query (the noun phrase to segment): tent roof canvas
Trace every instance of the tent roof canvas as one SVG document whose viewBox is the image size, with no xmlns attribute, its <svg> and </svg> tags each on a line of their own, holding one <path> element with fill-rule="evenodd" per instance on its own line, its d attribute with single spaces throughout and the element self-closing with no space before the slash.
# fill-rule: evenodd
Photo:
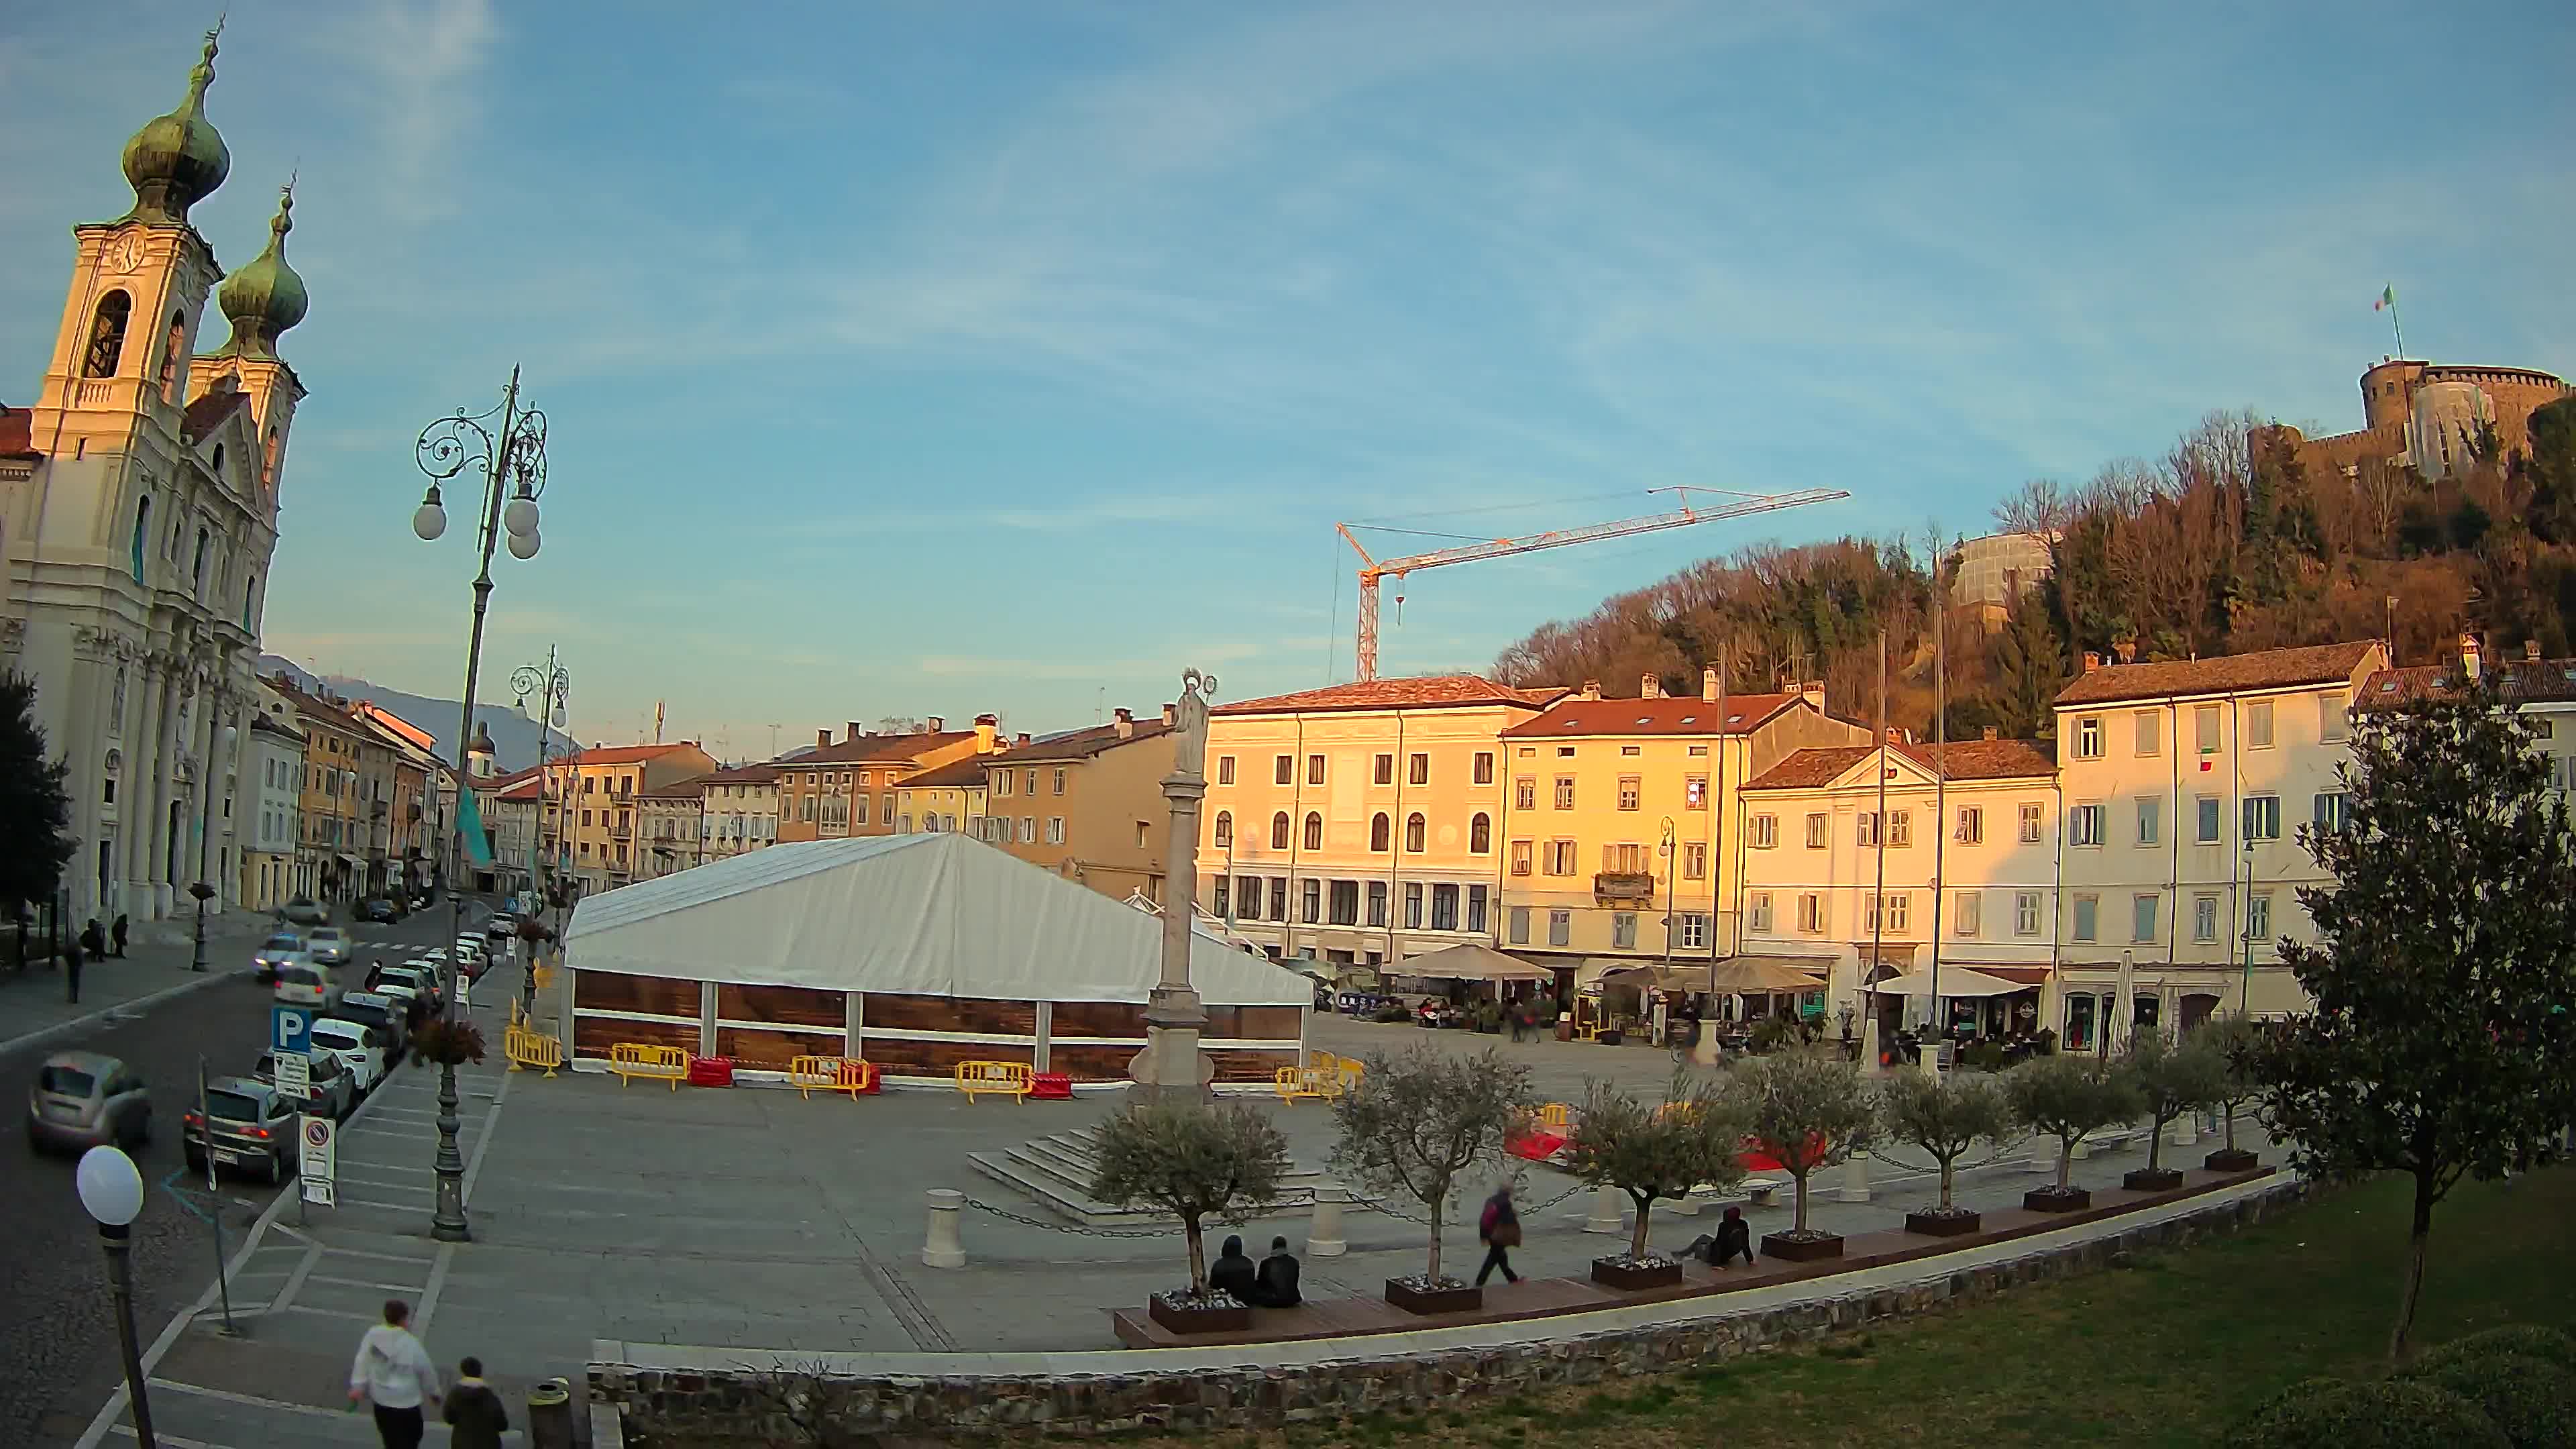
<svg viewBox="0 0 2576 1449">
<path fill-rule="evenodd" d="M 1161 920 L 961 834 L 943 832 L 778 845 L 585 898 L 565 931 L 565 964 L 573 969 L 732 983 L 1002 1000 L 1144 1002 L 1159 976 Z M 1200 927 L 1192 935 L 1191 982 L 1208 1005 L 1308 1005 L 1311 983 L 1274 962 L 1228 945 Z"/>
<path fill-rule="evenodd" d="M 1480 944 L 1469 942 L 1378 966 L 1382 973 L 1400 976 L 1469 981 L 1550 981 L 1555 973 L 1549 968 L 1532 964 Z"/>
</svg>

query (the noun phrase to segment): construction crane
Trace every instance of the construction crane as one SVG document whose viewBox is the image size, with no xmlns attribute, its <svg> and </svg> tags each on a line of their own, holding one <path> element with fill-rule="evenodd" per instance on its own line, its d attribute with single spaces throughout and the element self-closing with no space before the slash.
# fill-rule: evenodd
<svg viewBox="0 0 2576 1449">
<path fill-rule="evenodd" d="M 1647 491 L 1682 494 L 1683 507 L 1663 513 L 1459 546 L 1388 560 L 1374 559 L 1344 522 L 1335 527 L 1363 561 L 1358 573 L 1357 680 L 1366 681 L 1377 678 L 1379 642 L 1379 585 L 1386 577 L 1400 580 L 1413 571 L 1688 526 L 1849 498 L 1846 490 L 1807 489 L 1775 494 L 1749 494 L 1723 490 L 1678 486 Z M 1736 501 L 1713 507 L 1690 507 L 1687 495 L 1693 491 L 1725 494 Z"/>
</svg>

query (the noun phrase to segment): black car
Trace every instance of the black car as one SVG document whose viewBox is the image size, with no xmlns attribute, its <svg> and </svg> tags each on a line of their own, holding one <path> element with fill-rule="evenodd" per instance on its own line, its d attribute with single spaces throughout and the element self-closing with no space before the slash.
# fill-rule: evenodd
<svg viewBox="0 0 2576 1449">
<path fill-rule="evenodd" d="M 392 923 L 402 919 L 404 913 L 396 901 L 387 897 L 374 897 L 363 901 L 358 910 L 358 918 L 363 921 L 379 923 Z"/>
</svg>

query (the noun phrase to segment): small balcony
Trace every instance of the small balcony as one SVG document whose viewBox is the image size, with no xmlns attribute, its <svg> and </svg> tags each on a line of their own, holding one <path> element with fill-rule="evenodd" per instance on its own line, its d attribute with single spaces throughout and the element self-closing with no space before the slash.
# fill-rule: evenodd
<svg viewBox="0 0 2576 1449">
<path fill-rule="evenodd" d="M 1654 874 L 1646 872 L 1599 872 L 1594 876 L 1594 892 L 1597 902 L 1647 902 L 1652 900 L 1656 886 Z"/>
<path fill-rule="evenodd" d="M 633 837 L 632 827 L 628 825 L 615 825 L 608 828 L 611 839 L 622 841 L 629 840 Z"/>
</svg>

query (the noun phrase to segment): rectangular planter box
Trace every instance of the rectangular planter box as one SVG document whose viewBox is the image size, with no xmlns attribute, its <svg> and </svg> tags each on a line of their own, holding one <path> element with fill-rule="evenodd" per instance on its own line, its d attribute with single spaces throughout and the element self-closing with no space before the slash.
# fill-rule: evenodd
<svg viewBox="0 0 2576 1449">
<path fill-rule="evenodd" d="M 1843 1240 L 1839 1235 L 1813 1240 L 1790 1239 L 1776 1233 L 1765 1235 L 1761 1241 L 1761 1251 L 1764 1256 L 1791 1262 L 1819 1261 L 1840 1258 L 1843 1253 Z"/>
<path fill-rule="evenodd" d="M 1591 1261 L 1590 1276 L 1594 1282 L 1619 1290 L 1632 1291 L 1678 1285 L 1683 1280 L 1682 1264 L 1677 1260 L 1668 1260 L 1646 1267 L 1629 1266 L 1609 1258 L 1597 1258 Z"/>
<path fill-rule="evenodd" d="M 1473 1311 L 1482 1307 L 1482 1288 L 1470 1285 L 1449 1288 L 1417 1289 L 1399 1280 L 1391 1279 L 1384 1282 L 1384 1299 L 1397 1309 L 1416 1314 L 1432 1314 Z"/>
<path fill-rule="evenodd" d="M 2184 1175 L 2181 1170 L 2172 1168 L 2142 1169 L 2128 1171 L 2123 1177 L 2123 1187 L 2130 1191 L 2153 1192 L 2169 1191 L 2182 1185 Z"/>
<path fill-rule="evenodd" d="M 1977 1232 L 1981 1224 L 1981 1216 L 1973 1212 L 1955 1215 L 1921 1212 L 1909 1212 L 1906 1217 L 1904 1232 L 1932 1236 L 1959 1236 Z"/>
<path fill-rule="evenodd" d="M 2260 1165 L 2260 1159 L 2255 1153 L 2241 1149 L 2221 1149 L 2208 1154 L 2204 1161 L 2204 1167 L 2207 1171 L 2226 1173 L 2250 1171 Z"/>
<path fill-rule="evenodd" d="M 2090 1192 L 2084 1189 L 2071 1189 L 2062 1195 L 2051 1187 L 2026 1191 L 2023 1201 L 2024 1210 L 2039 1212 L 2069 1212 L 2086 1210 L 2091 1206 Z"/>
<path fill-rule="evenodd" d="M 1251 1325 L 1250 1307 L 1240 1305 L 1221 1308 L 1183 1307 L 1170 1303 L 1163 1294 L 1154 1294 L 1149 1301 L 1149 1313 L 1154 1321 L 1172 1332 L 1186 1334 L 1248 1331 Z"/>
</svg>

